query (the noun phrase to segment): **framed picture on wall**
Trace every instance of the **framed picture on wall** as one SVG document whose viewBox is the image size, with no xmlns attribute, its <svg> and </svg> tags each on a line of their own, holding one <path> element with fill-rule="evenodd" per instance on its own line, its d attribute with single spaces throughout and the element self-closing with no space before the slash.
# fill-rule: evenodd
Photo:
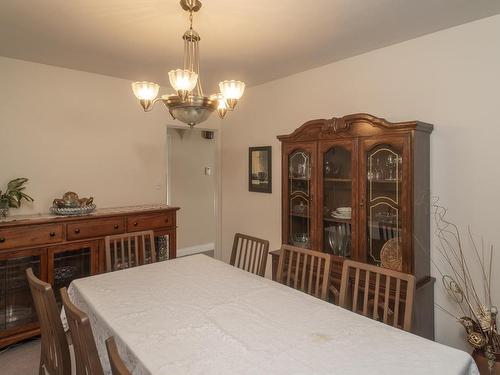
<svg viewBox="0 0 500 375">
<path fill-rule="evenodd" d="M 253 192 L 272 193 L 272 146 L 263 146 L 261 147 L 249 147 L 249 191 Z"/>
</svg>

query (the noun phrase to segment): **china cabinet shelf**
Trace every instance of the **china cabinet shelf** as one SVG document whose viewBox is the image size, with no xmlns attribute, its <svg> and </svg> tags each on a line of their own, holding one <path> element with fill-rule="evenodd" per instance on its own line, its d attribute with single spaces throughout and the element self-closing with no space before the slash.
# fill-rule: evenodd
<svg viewBox="0 0 500 375">
<path fill-rule="evenodd" d="M 305 214 L 297 213 L 292 212 L 291 214 L 290 212 L 290 216 L 295 217 L 308 219 L 311 217 Z"/>
<path fill-rule="evenodd" d="M 367 180 L 371 183 L 389 184 L 401 183 L 402 181 L 401 179 L 397 180 L 396 179 L 392 180 L 386 179 L 388 180 L 380 180 L 370 179 L 372 180 Z"/>
<path fill-rule="evenodd" d="M 401 231 L 401 228 L 398 227 L 397 224 L 395 224 L 379 222 L 380 223 L 374 224 L 368 224 L 368 227 L 371 228 L 383 229 L 384 228 L 389 228 L 392 230 L 396 230 Z"/>
<path fill-rule="evenodd" d="M 327 182 L 348 182 L 348 183 L 352 182 L 352 179 L 342 178 L 338 178 L 324 177 L 324 179 L 323 180 Z"/>
<path fill-rule="evenodd" d="M 332 254 L 345 252 L 354 260 L 392 268 L 415 275 L 418 284 L 415 305 L 415 333 L 432 339 L 434 334 L 433 323 L 433 280 L 430 275 L 430 202 L 429 189 L 430 171 L 429 154 L 432 125 L 416 121 L 394 123 L 366 114 L 355 114 L 339 118 L 309 121 L 290 134 L 277 137 L 282 143 L 282 243 L 293 244 L 292 238 L 304 236 L 308 238 L 308 248 Z M 324 208 L 342 208 L 351 207 L 351 219 L 341 219 L 324 215 Z M 340 272 L 344 257 L 335 255 L 332 266 L 336 273 Z M 298 204 L 307 207 L 304 214 L 290 213 Z M 271 252 L 273 259 L 273 269 L 277 268 L 278 254 Z M 376 220 L 377 216 L 391 218 L 387 222 Z M 338 288 L 340 280 L 336 277 L 334 287 Z M 299 188 L 303 196 L 299 197 L 295 193 Z M 310 178 L 291 176 L 305 174 Z"/>
<path fill-rule="evenodd" d="M 352 219 L 344 219 L 329 217 L 323 217 L 323 220 L 329 222 L 341 223 L 345 223 L 350 224 L 352 221 Z"/>
</svg>

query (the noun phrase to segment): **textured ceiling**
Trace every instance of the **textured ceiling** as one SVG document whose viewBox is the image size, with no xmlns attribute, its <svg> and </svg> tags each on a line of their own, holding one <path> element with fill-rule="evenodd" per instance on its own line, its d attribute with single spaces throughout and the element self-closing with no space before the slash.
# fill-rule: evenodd
<svg viewBox="0 0 500 375">
<path fill-rule="evenodd" d="M 295 0 L 205 0 L 201 11 L 195 16 L 194 27 L 201 35 L 201 74 L 206 93 L 214 92 L 218 81 L 225 79 L 241 79 L 251 86 L 422 35 L 481 18 L 500 13 L 500 0 Z M 167 70 L 181 66 L 183 46 L 181 36 L 187 28 L 187 17 L 175 0 L 0 0 L 0 55 L 135 80 L 151 80 L 164 84 L 168 83 Z"/>
</svg>

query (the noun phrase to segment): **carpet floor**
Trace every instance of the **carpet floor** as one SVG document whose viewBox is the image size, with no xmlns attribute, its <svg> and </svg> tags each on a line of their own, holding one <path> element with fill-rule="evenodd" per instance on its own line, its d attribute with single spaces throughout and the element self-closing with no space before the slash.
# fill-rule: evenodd
<svg viewBox="0 0 500 375">
<path fill-rule="evenodd" d="M 0 373 L 3 375 L 37 375 L 39 371 L 40 349 L 40 339 L 33 339 L 9 346 L 5 349 L 0 350 Z"/>
</svg>

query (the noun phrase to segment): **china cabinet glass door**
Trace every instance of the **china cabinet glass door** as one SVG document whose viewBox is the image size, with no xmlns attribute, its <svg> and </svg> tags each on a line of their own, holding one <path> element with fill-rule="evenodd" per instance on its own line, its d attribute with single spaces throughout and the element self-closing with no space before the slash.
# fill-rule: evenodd
<svg viewBox="0 0 500 375">
<path fill-rule="evenodd" d="M 25 325 L 36 324 L 37 317 L 26 275 L 26 269 L 31 268 L 37 277 L 42 278 L 41 274 L 42 266 L 42 254 L 43 250 L 28 250 L 19 254 L 19 256 L 8 259 L 4 259 L 0 258 L 0 337 L 2 337 L 2 331 L 12 330 Z"/>
<path fill-rule="evenodd" d="M 309 248 L 313 247 L 313 217 L 314 211 L 312 205 L 313 186 L 312 165 L 312 151 L 305 149 L 297 149 L 288 154 L 288 158 L 287 162 L 288 166 L 288 227 L 288 243 L 298 247 Z"/>
<path fill-rule="evenodd" d="M 366 262 L 396 270 L 403 271 L 403 247 L 405 218 L 403 214 L 406 200 L 406 194 L 403 189 L 406 174 L 405 165 L 404 143 L 402 139 L 395 139 L 385 143 L 379 143 L 371 145 L 367 143 L 364 150 L 365 176 L 363 176 L 365 183 L 365 199 L 360 203 L 365 206 L 364 222 L 366 237 Z"/>
<path fill-rule="evenodd" d="M 321 249 L 325 252 L 338 256 L 345 257 L 350 257 L 352 254 L 353 242 L 353 234 L 355 215 L 353 212 L 353 193 L 355 184 L 355 180 L 354 176 L 356 171 L 353 167 L 353 149 L 352 144 L 349 140 L 348 142 L 337 143 L 327 142 L 320 145 L 321 154 L 319 159 L 322 165 L 321 180 L 322 188 L 322 245 Z"/>
</svg>

